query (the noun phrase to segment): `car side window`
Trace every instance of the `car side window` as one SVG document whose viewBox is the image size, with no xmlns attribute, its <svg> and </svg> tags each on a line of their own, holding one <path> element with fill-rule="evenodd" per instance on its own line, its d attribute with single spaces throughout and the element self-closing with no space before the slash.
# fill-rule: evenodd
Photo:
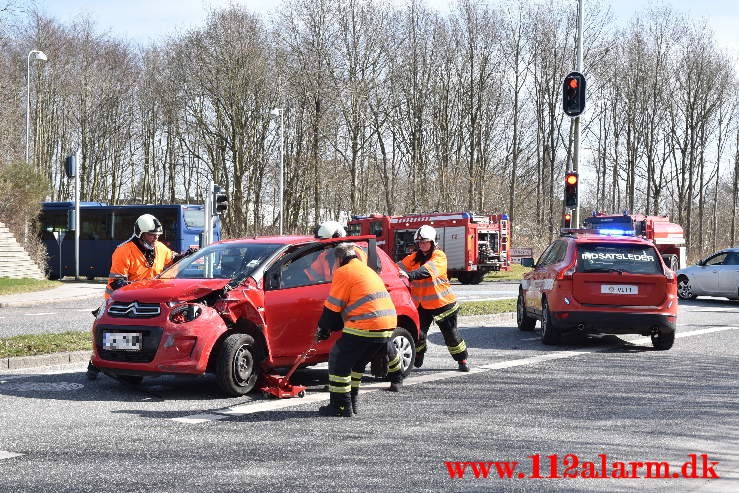
<svg viewBox="0 0 739 493">
<path fill-rule="evenodd" d="M 705 263 L 705 265 L 726 265 L 725 261 L 727 256 L 727 253 L 722 253 L 717 255 L 716 255 L 707 259 Z"/>
<path fill-rule="evenodd" d="M 559 262 L 564 259 L 567 248 L 566 242 L 559 240 L 557 240 L 550 245 L 541 256 L 536 266 L 537 267 L 542 267 Z"/>
<path fill-rule="evenodd" d="M 724 261 L 724 265 L 730 265 L 734 266 L 739 265 L 739 254 L 737 253 L 729 253 Z"/>
<path fill-rule="evenodd" d="M 279 268 L 280 274 L 280 281 L 279 285 L 280 289 L 284 289 L 316 284 L 327 281 L 324 268 L 328 269 L 329 262 L 333 264 L 333 256 L 329 259 L 327 258 L 332 249 L 326 249 L 311 251 L 302 256 L 293 258 L 281 264 Z"/>
<path fill-rule="evenodd" d="M 537 262 L 535 267 L 542 267 L 547 265 L 551 262 L 549 260 L 552 254 L 552 252 L 555 247 L 556 243 L 551 243 L 545 250 L 542 254 Z"/>
</svg>

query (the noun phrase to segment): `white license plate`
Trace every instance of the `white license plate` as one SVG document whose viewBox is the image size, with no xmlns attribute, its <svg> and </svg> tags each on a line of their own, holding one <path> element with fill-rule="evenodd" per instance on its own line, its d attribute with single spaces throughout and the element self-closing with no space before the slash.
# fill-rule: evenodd
<svg viewBox="0 0 739 493">
<path fill-rule="evenodd" d="M 604 285 L 601 285 L 601 294 L 610 294 L 629 295 L 633 295 L 638 294 L 638 286 L 634 285 L 615 285 L 608 284 Z"/>
<path fill-rule="evenodd" d="M 103 348 L 107 350 L 116 350 L 141 351 L 142 336 L 141 333 L 129 333 L 103 332 Z"/>
</svg>

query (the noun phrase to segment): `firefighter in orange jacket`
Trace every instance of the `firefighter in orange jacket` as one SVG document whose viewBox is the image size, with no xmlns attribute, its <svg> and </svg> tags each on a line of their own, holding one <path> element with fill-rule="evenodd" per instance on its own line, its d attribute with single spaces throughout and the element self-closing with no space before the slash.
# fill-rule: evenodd
<svg viewBox="0 0 739 493">
<path fill-rule="evenodd" d="M 401 274 L 407 276 L 410 281 L 411 295 L 418 307 L 421 329 L 421 335 L 418 345 L 414 364 L 417 368 L 422 366 L 426 349 L 427 334 L 433 320 L 438 325 L 448 350 L 454 360 L 458 362 L 458 370 L 465 372 L 469 371 L 467 346 L 465 342 L 460 336 L 457 329 L 457 316 L 459 308 L 447 277 L 447 261 L 445 253 L 436 247 L 436 230 L 428 225 L 422 225 L 413 236 L 419 250 L 402 259 L 398 264 L 401 268 Z"/>
<path fill-rule="evenodd" d="M 383 353 L 391 347 L 390 339 L 397 324 L 396 310 L 388 292 L 380 276 L 357 257 L 356 246 L 350 243 L 342 243 L 334 248 L 336 266 L 329 294 L 319 321 L 316 339 L 320 341 L 330 338 L 331 332 L 342 330 L 342 334 L 331 350 L 328 363 L 330 403 L 319 410 L 320 415 L 350 417 L 357 412 L 357 400 L 359 387 L 366 365 L 379 353 Z M 391 382 L 391 390 L 398 391 L 402 380 L 400 357 L 396 350 L 390 357 L 388 372 Z"/>
<path fill-rule="evenodd" d="M 112 255 L 111 265 L 108 284 L 105 291 L 105 298 L 108 299 L 114 290 L 139 280 L 151 279 L 160 274 L 166 266 L 198 250 L 192 247 L 182 254 L 174 252 L 158 240 L 163 231 L 161 222 L 151 214 L 144 214 L 137 219 L 134 225 L 134 233 L 132 237 L 117 247 Z"/>
</svg>

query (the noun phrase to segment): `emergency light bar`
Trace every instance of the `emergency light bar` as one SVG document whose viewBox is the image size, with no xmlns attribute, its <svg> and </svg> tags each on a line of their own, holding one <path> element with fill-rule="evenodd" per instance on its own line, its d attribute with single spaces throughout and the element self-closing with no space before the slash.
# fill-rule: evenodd
<svg viewBox="0 0 739 493">
<path fill-rule="evenodd" d="M 635 231 L 632 229 L 598 229 L 576 228 L 561 228 L 560 231 L 561 235 L 570 234 L 589 234 L 607 236 L 635 236 Z"/>
</svg>

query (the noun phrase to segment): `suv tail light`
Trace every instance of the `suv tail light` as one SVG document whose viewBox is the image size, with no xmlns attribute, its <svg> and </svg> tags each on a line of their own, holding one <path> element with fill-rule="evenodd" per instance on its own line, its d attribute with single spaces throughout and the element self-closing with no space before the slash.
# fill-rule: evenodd
<svg viewBox="0 0 739 493">
<path fill-rule="evenodd" d="M 576 260 L 572 259 L 574 260 L 566 267 L 560 271 L 557 275 L 556 280 L 571 279 L 576 269 Z"/>
<path fill-rule="evenodd" d="M 665 272 L 665 276 L 669 283 L 675 283 L 676 281 L 676 276 L 674 271 L 666 267 Z"/>
</svg>

